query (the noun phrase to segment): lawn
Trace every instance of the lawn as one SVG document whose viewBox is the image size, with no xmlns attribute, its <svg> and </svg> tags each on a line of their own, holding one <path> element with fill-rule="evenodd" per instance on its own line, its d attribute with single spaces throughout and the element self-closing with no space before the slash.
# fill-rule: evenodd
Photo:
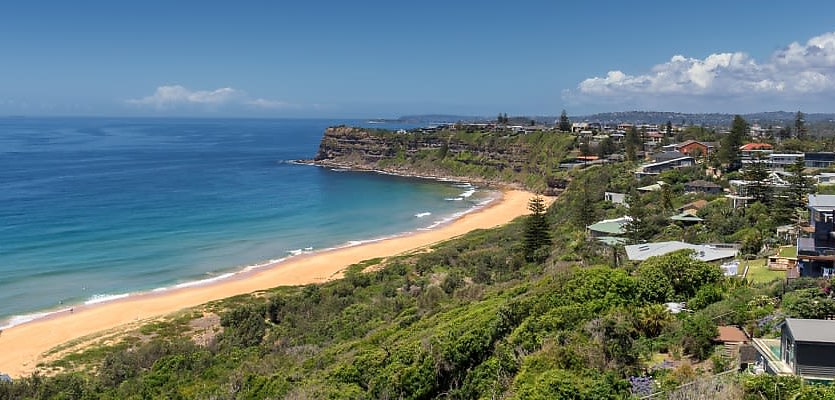
<svg viewBox="0 0 835 400">
<path fill-rule="evenodd" d="M 797 250 L 796 246 L 782 246 L 784 247 L 780 247 L 780 249 L 778 253 L 778 256 L 783 257 L 796 257 L 797 255 Z"/>
<path fill-rule="evenodd" d="M 746 261 L 749 266 L 747 277 L 747 279 L 753 283 L 766 283 L 777 279 L 781 279 L 785 278 L 786 272 L 784 271 L 772 271 L 767 268 L 767 259 L 756 259 L 758 260 L 741 261 L 739 268 L 740 272 L 744 271 Z"/>
</svg>

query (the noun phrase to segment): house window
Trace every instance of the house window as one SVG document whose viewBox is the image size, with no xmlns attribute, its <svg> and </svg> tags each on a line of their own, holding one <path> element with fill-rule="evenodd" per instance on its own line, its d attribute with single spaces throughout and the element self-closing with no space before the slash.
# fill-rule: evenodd
<svg viewBox="0 0 835 400">
<path fill-rule="evenodd" d="M 835 273 L 835 268 L 831 267 L 824 267 L 822 270 L 822 276 L 824 277 L 828 277 L 833 276 L 833 273 Z"/>
</svg>

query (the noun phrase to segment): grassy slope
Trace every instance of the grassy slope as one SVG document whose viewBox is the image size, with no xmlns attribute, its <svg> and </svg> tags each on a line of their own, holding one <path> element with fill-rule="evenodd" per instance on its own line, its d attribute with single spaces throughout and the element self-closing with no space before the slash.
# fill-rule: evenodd
<svg viewBox="0 0 835 400">
<path fill-rule="evenodd" d="M 547 177 L 559 175 L 559 164 L 569 155 L 575 140 L 572 135 L 550 132 L 540 132 L 517 135 L 506 135 L 484 132 L 447 131 L 434 134 L 443 136 L 444 140 L 466 144 L 472 151 L 456 151 L 445 148 L 422 150 L 413 157 L 406 158 L 403 152 L 396 152 L 396 156 L 380 161 L 379 167 L 384 168 L 398 167 L 417 172 L 435 173 L 440 171 L 451 176 L 474 177 L 494 182 L 516 183 L 528 188 L 538 190 L 545 189 Z M 508 152 L 521 153 L 522 163 L 512 165 L 493 155 Z M 403 139 L 392 135 L 392 141 Z"/>
</svg>

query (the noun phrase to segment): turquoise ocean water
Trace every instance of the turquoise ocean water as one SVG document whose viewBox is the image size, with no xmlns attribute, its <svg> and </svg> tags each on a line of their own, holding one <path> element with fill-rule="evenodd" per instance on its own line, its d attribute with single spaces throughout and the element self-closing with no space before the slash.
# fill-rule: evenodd
<svg viewBox="0 0 835 400">
<path fill-rule="evenodd" d="M 77 304 L 105 301 L 138 292 L 158 290 L 221 278 L 230 273 L 303 252 L 343 246 L 432 227 L 486 203 L 493 194 L 466 184 L 328 169 L 289 162 L 313 157 L 325 127 L 337 124 L 363 125 L 363 121 L 312 120 L 40 118 L 0 118 L 0 327 L 20 323 L 42 313 L 58 310 Z"/>
</svg>

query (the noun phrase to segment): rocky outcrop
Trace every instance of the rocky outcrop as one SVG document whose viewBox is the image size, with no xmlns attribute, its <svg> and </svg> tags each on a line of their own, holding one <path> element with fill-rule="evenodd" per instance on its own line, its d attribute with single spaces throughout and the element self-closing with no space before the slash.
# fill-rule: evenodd
<svg viewBox="0 0 835 400">
<path fill-rule="evenodd" d="M 556 141 L 545 143 L 530 140 L 522 136 L 504 136 L 491 133 L 468 133 L 444 131 L 436 132 L 395 132 L 382 130 L 337 126 L 326 129 L 313 162 L 318 165 L 341 168 L 372 170 L 378 170 L 405 175 L 438 177 L 501 185 L 524 186 L 530 189 L 545 190 L 549 180 L 549 172 L 555 169 L 542 154 L 542 146 L 553 146 Z M 530 179 L 531 174 L 537 178 Z"/>
<path fill-rule="evenodd" d="M 483 145 L 475 145 L 464 142 L 451 135 L 440 133 L 427 134 L 415 133 L 399 133 L 340 126 L 327 128 L 314 161 L 319 164 L 349 166 L 360 168 L 378 168 L 381 161 L 399 158 L 405 160 L 413 159 L 421 153 L 432 152 L 439 158 L 451 157 L 461 162 L 498 168 L 521 167 L 526 162 L 527 148 L 514 144 L 493 142 Z"/>
</svg>

